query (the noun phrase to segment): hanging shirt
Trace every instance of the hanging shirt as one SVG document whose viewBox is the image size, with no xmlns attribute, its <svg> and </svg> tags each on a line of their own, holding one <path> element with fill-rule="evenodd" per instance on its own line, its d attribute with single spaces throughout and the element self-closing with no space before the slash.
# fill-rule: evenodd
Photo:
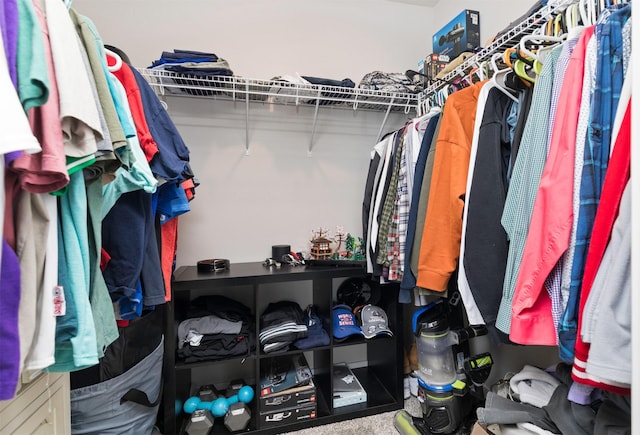
<svg viewBox="0 0 640 435">
<path fill-rule="evenodd" d="M 81 45 L 68 12 L 62 1 L 56 0 L 45 0 L 46 17 L 59 94 L 59 110 L 60 122 L 64 136 L 65 155 L 75 159 L 81 159 L 86 156 L 95 155 L 98 150 L 97 144 L 103 137 L 99 114 L 89 75 L 85 67 Z"/>
<path fill-rule="evenodd" d="M 120 160 L 127 166 L 130 164 L 128 151 L 126 149 L 127 143 L 125 134 L 118 118 L 114 101 L 111 95 L 98 50 L 96 46 L 96 41 L 88 30 L 84 30 L 85 24 L 81 16 L 71 9 L 69 15 L 86 53 L 89 61 L 93 78 L 98 95 L 99 102 L 104 114 L 109 134 L 111 138 L 113 149 Z"/>
<path fill-rule="evenodd" d="M 604 254 L 593 282 L 592 291 L 584 306 L 583 334 L 586 342 L 591 343 L 586 364 L 587 375 L 592 379 L 603 380 L 599 387 L 620 394 L 630 394 L 633 368 L 632 363 L 632 343 L 631 250 L 632 229 L 631 216 L 631 183 L 628 182 L 620 201 L 619 211 L 611 232 L 611 238 Z M 619 384 L 628 386 L 627 391 L 620 391 Z"/>
<path fill-rule="evenodd" d="M 495 88 L 490 91 L 483 113 L 476 123 L 480 125 L 472 170 L 470 166 L 466 203 L 466 224 L 464 244 L 465 250 L 460 262 L 464 267 L 465 276 L 471 296 L 491 334 L 501 342 L 508 341 L 495 329 L 495 321 L 502 293 L 502 286 L 508 250 L 508 243 L 505 231 L 501 224 L 501 218 L 508 187 L 507 180 L 508 165 L 510 154 L 510 129 L 507 119 L 513 101 L 501 91 Z M 473 305 L 464 299 L 465 307 Z"/>
<path fill-rule="evenodd" d="M 383 201 L 381 205 L 381 215 L 378 240 L 378 254 L 376 262 L 384 267 L 388 267 L 389 263 L 387 257 L 387 251 L 388 237 L 393 217 L 395 201 L 396 197 L 404 144 L 405 129 L 403 128 L 396 136 L 396 140 L 394 144 L 393 159 L 393 163 L 390 168 L 391 173 L 388 187 L 385 192 Z"/>
<path fill-rule="evenodd" d="M 468 206 L 471 193 L 471 186 L 477 153 L 479 131 L 490 90 L 496 87 L 492 81 L 488 81 L 481 91 L 478 97 L 478 102 L 476 110 L 476 120 L 479 121 L 475 123 L 470 155 L 466 189 L 465 203 L 463 211 L 460 252 L 459 258 L 457 282 L 467 315 L 470 324 L 485 324 L 485 321 L 476 303 L 467 279 L 463 260 L 465 256 L 466 246 L 466 230 L 468 214 Z"/>
<path fill-rule="evenodd" d="M 25 111 L 44 104 L 48 98 L 50 85 L 44 51 L 44 42 L 42 36 L 42 31 L 31 0 L 18 0 L 19 25 L 16 62 L 18 78 L 18 94 Z"/>
<path fill-rule="evenodd" d="M 157 145 L 159 151 L 149 163 L 152 173 L 157 177 L 169 181 L 181 181 L 186 178 L 189 160 L 189 150 L 168 113 L 149 84 L 136 69 L 132 67 L 131 71 L 135 77 L 139 88 L 145 118 L 152 136 Z"/>
<path fill-rule="evenodd" d="M 561 316 L 565 309 L 568 302 L 571 283 L 572 266 L 576 243 L 576 233 L 579 214 L 580 196 L 580 186 L 582 170 L 584 163 L 583 157 L 587 131 L 591 101 L 591 96 L 595 88 L 595 74 L 597 59 L 597 38 L 592 37 L 587 45 L 585 56 L 585 63 L 583 81 L 583 89 L 579 116 L 576 135 L 573 194 L 572 202 L 573 220 L 568 250 L 563 257 L 562 261 L 561 284 L 561 299 L 562 305 L 558 308 L 560 312 L 556 313 L 554 305 L 553 312 L 556 329 L 559 324 Z"/>
<path fill-rule="evenodd" d="M 370 226 L 370 220 L 375 194 L 379 180 L 382 160 L 382 154 L 381 145 L 387 139 L 383 139 L 383 141 L 378 143 L 371 152 L 371 156 L 367 178 L 365 186 L 362 209 L 362 230 L 367 266 L 367 273 L 372 273 L 373 268 L 368 248 L 371 235 L 369 234 Z"/>
<path fill-rule="evenodd" d="M 54 306 L 53 297 L 42 297 L 35 310 L 38 321 L 34 335 L 34 340 L 26 358 L 24 369 L 32 371 L 42 370 L 54 363 L 56 320 L 54 313 Z M 39 194 L 46 211 L 49 220 L 46 237 L 44 256 L 46 260 L 44 266 L 42 284 L 39 290 L 42 295 L 51 294 L 58 283 L 57 204 L 57 200 L 55 196 L 48 194 Z"/>
<path fill-rule="evenodd" d="M 585 27 L 580 27 L 572 30 L 568 38 L 563 44 L 563 49 L 557 63 L 552 94 L 548 140 L 548 149 L 551 144 L 552 135 L 555 124 L 558 102 L 562 88 L 564 83 L 564 79 L 569 62 L 580 35 Z M 563 268 L 565 253 L 549 275 L 545 281 L 545 288 L 551 299 L 553 324 L 556 329 L 561 317 L 564 307 L 562 291 L 562 284 Z"/>
<path fill-rule="evenodd" d="M 59 98 L 57 82 L 51 50 L 47 23 L 42 11 L 39 7 L 33 6 L 41 31 L 40 40 L 42 41 L 43 59 L 47 68 L 47 81 L 51 84 L 47 100 L 44 104 L 29 109 L 30 124 L 42 147 L 42 152 L 23 155 L 12 162 L 12 169 L 19 173 L 20 185 L 22 189 L 35 193 L 51 193 L 63 188 L 69 183 L 69 177 L 67 172 L 63 139 L 63 134 L 60 123 Z"/>
<path fill-rule="evenodd" d="M 66 304 L 66 314 L 57 318 L 56 335 L 55 363 L 47 369 L 53 372 L 63 372 L 81 369 L 98 364 L 98 357 L 95 325 L 89 301 L 90 281 L 90 262 L 87 219 L 87 200 L 84 180 L 81 170 L 70 175 L 70 181 L 67 192 L 59 198 L 58 244 L 59 252 L 59 266 L 58 270 L 59 284 L 63 287 Z"/>
</svg>

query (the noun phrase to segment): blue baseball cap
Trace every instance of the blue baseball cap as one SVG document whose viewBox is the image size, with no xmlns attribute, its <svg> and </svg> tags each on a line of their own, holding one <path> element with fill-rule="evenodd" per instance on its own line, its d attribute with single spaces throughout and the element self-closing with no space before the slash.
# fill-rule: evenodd
<svg viewBox="0 0 640 435">
<path fill-rule="evenodd" d="M 357 322 L 356 317 L 349 306 L 342 304 L 334 306 L 332 311 L 333 333 L 334 338 L 338 341 L 344 340 L 351 336 L 357 335 L 359 336 L 363 336 L 363 332 Z"/>
</svg>

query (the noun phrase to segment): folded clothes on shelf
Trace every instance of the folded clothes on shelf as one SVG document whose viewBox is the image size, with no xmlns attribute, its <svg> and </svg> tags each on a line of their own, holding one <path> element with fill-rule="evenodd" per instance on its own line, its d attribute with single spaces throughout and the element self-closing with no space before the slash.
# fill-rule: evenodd
<svg viewBox="0 0 640 435">
<path fill-rule="evenodd" d="M 202 96 L 211 96 L 221 93 L 218 89 L 226 87 L 224 81 L 209 80 L 213 77 L 226 77 L 233 76 L 233 72 L 226 60 L 219 57 L 215 54 L 196 51 L 174 49 L 173 52 L 163 51 L 160 58 L 152 62 L 150 69 L 167 71 L 173 73 L 171 76 L 161 76 L 160 80 L 172 93 Z"/>
</svg>

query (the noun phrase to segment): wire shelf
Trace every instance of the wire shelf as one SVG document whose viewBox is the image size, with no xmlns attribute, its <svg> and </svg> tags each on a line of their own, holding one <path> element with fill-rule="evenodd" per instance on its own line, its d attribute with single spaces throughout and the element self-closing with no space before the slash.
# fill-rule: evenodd
<svg viewBox="0 0 640 435">
<path fill-rule="evenodd" d="M 138 69 L 159 96 L 170 95 L 201 97 L 229 100 L 256 101 L 274 104 L 295 105 L 311 105 L 334 106 L 342 108 L 350 108 L 354 110 L 403 111 L 408 114 L 419 110 L 419 94 L 400 92 L 390 92 L 377 90 L 319 85 L 296 84 L 277 80 L 264 80 L 235 76 L 207 76 L 203 77 L 158 69 Z"/>
</svg>

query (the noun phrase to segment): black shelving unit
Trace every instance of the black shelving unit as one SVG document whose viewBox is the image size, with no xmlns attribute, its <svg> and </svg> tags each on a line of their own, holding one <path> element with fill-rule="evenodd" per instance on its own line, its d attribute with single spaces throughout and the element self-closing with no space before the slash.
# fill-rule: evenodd
<svg viewBox="0 0 640 435">
<path fill-rule="evenodd" d="M 187 363 L 176 360 L 176 330 L 177 324 L 176 313 L 197 296 L 212 294 L 222 295 L 242 302 L 250 308 L 255 318 L 256 338 L 259 332 L 259 321 L 262 310 L 271 301 L 281 300 L 279 285 L 302 289 L 298 295 L 307 304 L 314 304 L 329 326 L 329 334 L 332 338 L 331 314 L 337 288 L 342 280 L 351 277 L 365 277 L 365 272 L 361 265 L 332 267 L 298 266 L 267 267 L 258 262 L 232 264 L 229 270 L 213 273 L 200 273 L 195 266 L 182 266 L 175 271 L 172 283 L 172 300 L 165 308 L 165 340 L 165 369 L 163 397 L 159 421 L 163 434 L 183 434 L 187 419 L 185 414 L 176 410 L 176 400 L 183 402 L 199 385 L 195 378 L 206 378 L 206 383 L 223 384 L 240 372 L 242 378 L 255 385 L 259 380 L 260 366 L 270 358 L 284 353 L 264 353 L 257 342 L 256 350 L 248 355 L 221 360 Z M 313 370 L 317 404 L 316 418 L 279 427 L 262 427 L 258 417 L 257 398 L 250 403 L 252 418 L 247 433 L 274 434 L 400 409 L 403 405 L 402 368 L 402 327 L 401 310 L 397 301 L 397 285 L 384 285 L 375 292 L 379 297 L 376 303 L 384 308 L 389 318 L 390 327 L 394 332 L 393 337 L 381 336 L 369 340 L 355 338 L 340 343 L 332 341 L 330 345 L 302 351 L 298 350 L 283 352 L 289 354 L 304 352 Z M 350 348 L 362 353 L 366 366 L 355 368 L 354 373 L 367 391 L 367 402 L 333 409 L 332 396 L 332 366 L 340 362 L 341 354 Z M 220 419 L 216 419 L 212 434 L 229 433 Z"/>
</svg>

